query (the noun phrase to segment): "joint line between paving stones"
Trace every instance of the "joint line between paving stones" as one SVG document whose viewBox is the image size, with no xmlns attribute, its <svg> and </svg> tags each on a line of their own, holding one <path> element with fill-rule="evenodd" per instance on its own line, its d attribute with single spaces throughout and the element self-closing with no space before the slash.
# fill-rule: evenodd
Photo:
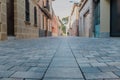
<svg viewBox="0 0 120 80">
<path fill-rule="evenodd" d="M 56 54 L 60 47 L 61 43 L 60 43 L 53 56 L 45 72 L 43 75 L 44 76 L 40 79 L 43 80 L 51 64 Z"/>
<path fill-rule="evenodd" d="M 68 41 L 67 41 L 70 49 L 72 53 L 72 55 L 73 55 L 78 66 L 80 71 L 81 71 L 83 78 L 86 80 L 85 76 L 80 66 L 79 65 L 79 64 L 76 58 L 70 45 Z"/>
</svg>

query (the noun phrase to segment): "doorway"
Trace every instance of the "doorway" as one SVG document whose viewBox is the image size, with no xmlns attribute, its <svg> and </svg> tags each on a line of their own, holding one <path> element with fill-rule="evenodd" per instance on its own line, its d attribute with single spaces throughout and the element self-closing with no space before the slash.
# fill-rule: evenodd
<svg viewBox="0 0 120 80">
<path fill-rule="evenodd" d="M 7 0 L 7 35 L 10 36 L 14 36 L 15 35 L 14 32 L 14 0 Z"/>
<path fill-rule="evenodd" d="M 99 36 L 100 38 L 100 1 L 96 1 L 98 2 L 95 2 L 95 6 L 94 15 L 94 37 L 98 38 Z"/>
<path fill-rule="evenodd" d="M 120 0 L 111 0 L 111 18 L 110 22 L 111 20 L 110 24 L 111 22 L 110 32 L 110 36 L 113 37 L 120 37 Z"/>
</svg>

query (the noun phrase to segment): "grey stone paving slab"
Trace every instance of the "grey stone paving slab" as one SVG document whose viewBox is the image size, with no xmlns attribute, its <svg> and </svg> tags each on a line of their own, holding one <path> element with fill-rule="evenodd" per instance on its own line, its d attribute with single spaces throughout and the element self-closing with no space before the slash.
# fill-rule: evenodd
<svg viewBox="0 0 120 80">
<path fill-rule="evenodd" d="M 103 79 L 86 79 L 89 80 L 105 80 Z"/>
<path fill-rule="evenodd" d="M 30 67 L 17 66 L 12 67 L 14 68 L 9 69 L 9 71 L 27 71 Z"/>
<path fill-rule="evenodd" d="M 13 67 L 14 66 L 8 65 L 0 65 L 0 71 L 5 70 L 7 71 L 9 69 Z"/>
<path fill-rule="evenodd" d="M 72 53 L 70 52 L 65 52 L 67 51 L 59 52 L 58 50 L 58 54 L 57 52 L 56 57 L 73 57 Z"/>
<path fill-rule="evenodd" d="M 15 78 L 2 78 L 4 79 L 0 79 L 1 80 L 23 80 L 25 79 Z"/>
<path fill-rule="evenodd" d="M 71 58 L 62 58 L 61 56 L 61 59 L 54 59 L 53 62 L 74 62 L 72 63 L 76 62 L 74 58 L 73 59 Z M 56 56 L 56 58 L 57 58 L 57 57 Z"/>
<path fill-rule="evenodd" d="M 11 76 L 14 72 L 15 71 L 0 71 L 0 77 L 5 78 L 7 78 Z"/>
<path fill-rule="evenodd" d="M 8 65 L 13 66 L 19 66 L 23 64 L 22 62 L 11 61 L 7 63 L 6 62 L 5 66 L 10 66 Z M 17 58 L 16 59 L 17 61 Z"/>
<path fill-rule="evenodd" d="M 36 67 L 32 67 L 27 71 L 34 72 L 43 72 L 44 73 L 45 72 L 47 68 Z"/>
<path fill-rule="evenodd" d="M 74 57 L 73 56 L 71 57 L 64 57 L 66 56 L 62 57 L 56 57 L 55 55 L 54 60 L 62 60 L 71 61 L 75 61 Z"/>
<path fill-rule="evenodd" d="M 91 63 L 92 66 L 95 67 L 104 66 L 102 67 L 107 66 L 109 66 L 105 63 Z"/>
<path fill-rule="evenodd" d="M 93 67 L 91 65 L 86 63 L 84 64 L 83 65 L 82 63 L 78 65 L 81 67 Z"/>
<path fill-rule="evenodd" d="M 67 62 L 63 61 L 53 61 L 50 66 L 50 68 L 55 67 L 77 67 L 78 69 L 78 66 L 76 62 L 75 61 L 73 62 L 65 61 Z"/>
<path fill-rule="evenodd" d="M 38 62 L 41 63 L 46 63 L 46 64 L 50 63 L 50 60 L 44 60 L 42 59 Z"/>
<path fill-rule="evenodd" d="M 79 69 L 77 68 L 49 68 L 45 76 L 45 78 L 77 78 L 75 79 L 79 78 L 78 79 L 84 78 L 83 77 Z"/>
<path fill-rule="evenodd" d="M 99 61 L 97 62 L 104 63 L 113 62 L 113 60 L 102 60 L 100 59 L 96 61 Z"/>
<path fill-rule="evenodd" d="M 75 63 L 76 62 L 74 58 L 74 60 L 67 60 L 63 59 L 59 60 L 61 59 L 57 60 L 53 59 L 53 61 L 51 62 L 58 63 L 56 62 L 62 63 L 60 62 L 65 63 Z"/>
<path fill-rule="evenodd" d="M 101 72 L 99 73 L 84 73 L 87 80 L 88 79 L 109 79 L 114 78 L 112 79 L 119 78 L 118 76 L 111 72 L 104 72 L 106 73 Z"/>
<path fill-rule="evenodd" d="M 24 79 L 27 80 L 41 80 L 39 79 Z"/>
<path fill-rule="evenodd" d="M 119 78 L 115 76 L 118 75 L 119 77 L 120 61 L 120 53 L 119 55 L 120 49 L 120 39 L 118 38 L 88 38 L 68 37 L 58 37 L 54 38 L 48 37 L 50 38 L 31 39 L 23 40 L 19 40 L 0 42 L 0 71 L 1 77 L 2 75 L 4 80 L 5 78 L 9 80 L 13 79 L 14 80 L 13 78 L 6 78 L 10 75 L 11 77 L 12 73 L 11 70 L 13 71 L 22 71 L 25 73 L 23 74 L 20 72 L 20 73 L 16 73 L 13 75 L 18 74 L 18 75 L 21 74 L 24 76 L 21 76 L 22 77 L 29 77 L 31 75 L 38 73 L 43 73 L 44 71 L 43 67 L 44 69 L 48 68 L 48 70 L 46 74 L 48 76 L 54 77 L 53 73 L 54 74 L 56 75 L 58 74 L 57 78 L 55 78 L 52 80 L 59 79 L 57 80 L 61 79 L 64 80 L 64 77 L 71 77 L 66 79 L 77 79 L 79 76 L 79 80 L 82 78 L 83 78 L 76 62 L 73 55 L 74 54 L 76 58 L 81 69 L 84 68 L 83 71 L 88 73 L 84 73 L 91 77 L 96 79 L 89 79 L 92 80 L 102 80 L 104 77 L 105 79 L 104 80 L 111 80 L 118 80 Z M 32 80 L 37 80 L 41 78 L 35 78 L 36 76 L 35 74 L 34 78 L 27 78 L 25 79 Z M 53 56 L 55 57 L 53 59 L 53 60 L 49 68 L 48 67 L 49 63 L 50 63 Z M 62 68 L 62 70 L 58 70 L 55 68 Z M 98 67 L 99 69 L 100 70 L 97 69 L 93 67 Z M 27 67 L 31 67 L 29 69 L 25 68 Z M 72 55 L 71 49 L 72 49 L 73 53 Z M 56 51 L 56 55 L 54 56 L 54 54 Z M 49 69 L 54 69 L 53 71 Z M 102 71 L 102 73 L 100 72 L 99 71 L 99 70 Z M 113 74 L 112 71 L 116 73 Z M 21 67 L 16 67 L 16 66 L 20 66 Z M 38 76 L 40 77 L 41 76 L 42 78 L 42 75 Z M 58 48 L 59 45 L 59 49 L 56 48 Z M 63 73 L 63 75 L 60 74 Z M 101 78 L 103 78 L 102 79 L 98 79 Z M 105 73 L 108 72 L 110 73 Z M 40 66 L 40 70 L 39 68 Z M 48 73 L 49 71 L 49 75 Z"/>
<path fill-rule="evenodd" d="M 120 71 L 120 69 L 118 69 L 118 68 L 114 66 L 111 66 L 101 67 L 102 66 L 98 67 L 102 72 L 109 72 L 116 71 Z"/>
<path fill-rule="evenodd" d="M 120 62 L 108 62 L 107 64 L 111 66 L 120 66 Z"/>
<path fill-rule="evenodd" d="M 31 67 L 35 67 L 40 63 L 25 63 L 20 66 Z"/>
<path fill-rule="evenodd" d="M 106 80 L 120 80 L 120 79 L 116 79 L 112 78 L 114 79 L 103 79 Z"/>
<path fill-rule="evenodd" d="M 114 71 L 114 73 L 120 77 L 120 71 Z"/>
<path fill-rule="evenodd" d="M 56 78 L 52 79 L 48 78 L 46 78 L 42 80 L 85 80 L 83 79 L 60 79 Z"/>
<path fill-rule="evenodd" d="M 102 72 L 96 67 L 81 67 L 81 70 L 85 73 L 95 73 Z"/>
<path fill-rule="evenodd" d="M 11 77 L 12 78 L 28 78 L 37 79 L 41 79 L 43 75 L 43 73 L 33 72 L 18 72 L 14 73 Z"/>
<path fill-rule="evenodd" d="M 114 66 L 119 69 L 120 69 L 120 66 Z"/>
<path fill-rule="evenodd" d="M 43 63 L 38 63 L 37 67 L 46 68 L 48 67 L 49 63 L 45 63 L 41 62 Z"/>
<path fill-rule="evenodd" d="M 84 63 L 98 63 L 98 61 L 96 60 L 77 60 L 79 64 Z"/>
</svg>

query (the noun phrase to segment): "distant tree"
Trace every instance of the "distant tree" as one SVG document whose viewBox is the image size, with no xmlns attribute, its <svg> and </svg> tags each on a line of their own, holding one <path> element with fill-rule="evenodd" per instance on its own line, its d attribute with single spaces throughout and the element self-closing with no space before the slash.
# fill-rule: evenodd
<svg viewBox="0 0 120 80">
<path fill-rule="evenodd" d="M 64 24 L 68 24 L 69 17 L 66 17 L 62 18 L 63 25 Z"/>
<path fill-rule="evenodd" d="M 62 30 L 65 35 L 66 32 L 66 26 L 62 25 Z"/>
</svg>

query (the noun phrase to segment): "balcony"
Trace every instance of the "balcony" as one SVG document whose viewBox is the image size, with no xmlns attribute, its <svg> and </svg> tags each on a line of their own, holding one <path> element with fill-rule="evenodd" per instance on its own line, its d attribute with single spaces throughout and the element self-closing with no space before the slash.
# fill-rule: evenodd
<svg viewBox="0 0 120 80">
<path fill-rule="evenodd" d="M 36 4 L 43 13 L 50 19 L 52 19 L 52 13 L 51 15 L 50 10 L 49 1 L 47 1 L 46 5 L 42 7 L 38 4 L 39 0 L 32 0 L 34 4 Z"/>
<path fill-rule="evenodd" d="M 52 19 L 52 15 L 49 10 L 45 7 L 42 7 L 41 10 L 49 19 Z"/>
</svg>

